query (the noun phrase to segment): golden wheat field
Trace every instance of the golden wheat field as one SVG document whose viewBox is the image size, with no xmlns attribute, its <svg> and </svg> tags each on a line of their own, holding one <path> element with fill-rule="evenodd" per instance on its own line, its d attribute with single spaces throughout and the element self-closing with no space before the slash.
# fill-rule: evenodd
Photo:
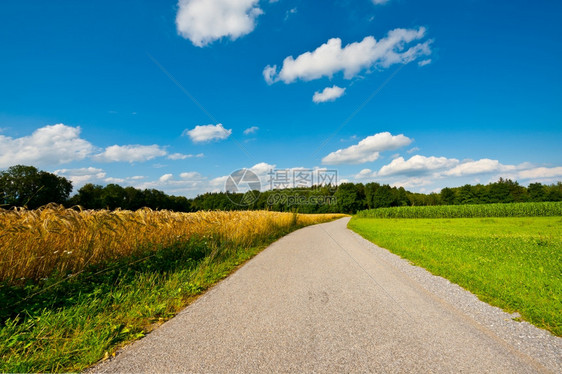
<svg viewBox="0 0 562 374">
<path fill-rule="evenodd" d="M 154 250 L 195 237 L 210 237 L 223 241 L 228 241 L 241 246 L 251 246 L 274 231 L 301 225 L 325 222 L 340 216 L 335 214 L 313 215 L 260 211 L 234 211 L 228 212 L 214 211 L 190 213 L 182 213 L 144 209 L 136 211 L 78 210 L 65 208 L 61 206 L 50 205 L 36 210 L 17 209 L 7 210 L 0 210 L 0 281 L 23 281 L 27 279 L 35 280 L 47 277 L 55 271 L 77 273 L 90 265 L 132 254 L 140 248 L 152 247 Z"/>
</svg>

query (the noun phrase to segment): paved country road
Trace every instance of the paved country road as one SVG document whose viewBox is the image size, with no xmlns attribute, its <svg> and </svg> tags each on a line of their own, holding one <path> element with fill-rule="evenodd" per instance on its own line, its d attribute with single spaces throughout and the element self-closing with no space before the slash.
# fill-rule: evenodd
<svg viewBox="0 0 562 374">
<path fill-rule="evenodd" d="M 251 373 L 290 372 L 299 373 L 366 372 L 389 373 L 511 373 L 562 372 L 562 340 L 529 324 L 512 321 L 513 316 L 482 302 L 463 289 L 414 266 L 365 240 L 345 227 L 349 218 L 309 227 L 296 231 L 273 244 L 172 319 L 141 340 L 125 348 L 115 357 L 92 368 L 90 372 L 152 372 Z"/>
</svg>

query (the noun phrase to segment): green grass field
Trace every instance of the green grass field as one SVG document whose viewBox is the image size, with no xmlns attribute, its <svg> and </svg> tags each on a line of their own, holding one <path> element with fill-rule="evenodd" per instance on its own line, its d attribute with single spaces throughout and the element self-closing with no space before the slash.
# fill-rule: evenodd
<svg viewBox="0 0 562 374">
<path fill-rule="evenodd" d="M 519 312 L 523 319 L 558 336 L 562 336 L 562 217 L 514 217 L 492 218 L 416 219 L 353 218 L 348 226 L 367 239 L 409 260 L 414 264 L 425 268 L 434 274 L 444 277 L 474 293 L 482 300 L 511 312 Z"/>
<path fill-rule="evenodd" d="M 524 217 L 547 216 L 562 216 L 562 202 L 525 202 L 523 203 L 472 204 L 464 205 L 413 206 L 382 208 L 366 210 L 358 212 L 357 216 L 361 218 L 465 218 L 488 217 Z"/>
</svg>

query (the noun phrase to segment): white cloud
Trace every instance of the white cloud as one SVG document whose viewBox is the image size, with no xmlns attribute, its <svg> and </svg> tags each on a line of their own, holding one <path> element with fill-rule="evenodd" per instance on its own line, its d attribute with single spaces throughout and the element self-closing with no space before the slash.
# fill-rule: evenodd
<svg viewBox="0 0 562 374">
<path fill-rule="evenodd" d="M 250 170 L 256 174 L 261 177 L 265 177 L 272 169 L 275 169 L 276 165 L 269 164 L 264 162 L 263 162 L 256 164 L 249 169 Z"/>
<path fill-rule="evenodd" d="M 401 134 L 394 136 L 388 132 L 382 132 L 366 138 L 362 140 L 357 144 L 344 149 L 341 149 L 331 153 L 322 159 L 322 163 L 330 165 L 343 164 L 357 164 L 375 161 L 379 156 L 379 152 L 396 149 L 410 144 L 413 140 Z"/>
<path fill-rule="evenodd" d="M 366 168 L 367 169 L 362 169 L 359 173 L 355 175 L 355 179 L 364 179 L 371 178 L 375 176 L 376 176 L 376 172 L 374 172 L 370 169 Z"/>
<path fill-rule="evenodd" d="M 420 148 L 416 147 L 414 147 L 408 150 L 407 151 L 408 155 L 409 154 L 416 152 L 420 150 Z"/>
<path fill-rule="evenodd" d="M 106 177 L 106 173 L 103 169 L 91 167 L 84 167 L 86 168 L 68 169 L 63 169 L 55 170 L 54 174 L 64 177 L 72 181 L 74 189 L 78 188 L 83 185 L 90 182 L 101 181 Z"/>
<path fill-rule="evenodd" d="M 518 177 L 521 179 L 537 179 L 562 178 L 562 167 L 554 167 L 550 168 L 544 167 L 538 167 L 530 169 L 526 170 L 523 170 L 518 173 Z"/>
<path fill-rule="evenodd" d="M 256 18 L 264 12 L 258 7 L 259 0 L 179 0 L 178 5 L 178 11 L 176 17 L 176 25 L 178 33 L 183 37 L 188 39 L 196 46 L 202 47 L 224 37 L 229 37 L 232 41 L 253 31 L 256 24 Z"/>
<path fill-rule="evenodd" d="M 433 61 L 430 59 L 426 59 L 418 62 L 418 66 L 422 67 L 427 65 L 431 63 Z"/>
<path fill-rule="evenodd" d="M 207 125 L 197 126 L 193 129 L 189 130 L 185 130 L 183 134 L 189 136 L 193 142 L 197 143 L 200 142 L 206 142 L 214 140 L 223 140 L 228 138 L 232 133 L 232 129 L 225 129 L 221 123 L 214 125 L 211 124 Z"/>
<path fill-rule="evenodd" d="M 399 157 L 393 160 L 388 164 L 382 167 L 377 174 L 379 176 L 384 176 L 400 174 L 403 175 L 419 175 L 434 171 L 446 169 L 456 166 L 459 162 L 457 159 L 450 159 L 443 157 L 427 157 L 419 155 L 415 155 L 406 161 L 403 157 Z"/>
<path fill-rule="evenodd" d="M 209 181 L 209 185 L 211 188 L 211 192 L 224 192 L 226 182 L 229 177 L 228 174 L 227 176 L 223 176 L 217 177 Z"/>
<path fill-rule="evenodd" d="M 277 65 L 271 66 L 267 65 L 264 69 L 262 74 L 263 74 L 265 80 L 268 84 L 272 84 L 276 82 L 277 69 Z"/>
<path fill-rule="evenodd" d="M 332 87 L 327 87 L 321 92 L 315 92 L 313 96 L 313 102 L 317 103 L 330 101 L 334 101 L 345 93 L 346 88 L 341 88 L 335 85 Z"/>
<path fill-rule="evenodd" d="M 372 0 L 373 4 L 377 5 L 381 5 L 386 3 L 390 0 Z"/>
<path fill-rule="evenodd" d="M 412 178 L 408 178 L 407 180 L 397 181 L 396 181 L 390 185 L 393 187 L 398 187 L 396 188 L 402 187 L 406 189 L 416 188 L 429 185 L 433 183 L 433 181 L 429 179 L 414 177 Z"/>
<path fill-rule="evenodd" d="M 168 157 L 167 158 L 171 160 L 182 160 L 190 158 L 200 158 L 204 157 L 204 154 L 202 153 L 196 155 L 190 154 L 175 153 L 168 155 Z"/>
<path fill-rule="evenodd" d="M 259 129 L 260 128 L 256 126 L 252 126 L 244 130 L 243 133 L 246 135 L 252 134 L 258 131 Z"/>
<path fill-rule="evenodd" d="M 202 177 L 200 173 L 196 172 L 184 172 L 180 173 L 180 178 L 185 179 L 201 179 Z"/>
<path fill-rule="evenodd" d="M 288 84 L 300 79 L 307 81 L 324 77 L 331 77 L 336 73 L 342 71 L 345 79 L 351 79 L 362 70 L 372 68 L 387 68 L 394 64 L 400 63 L 404 64 L 412 61 L 422 56 L 431 54 L 430 46 L 431 40 L 420 43 L 406 49 L 406 44 L 424 38 L 426 30 L 422 27 L 416 29 L 396 29 L 389 31 L 386 37 L 376 41 L 373 36 L 367 36 L 362 41 L 349 44 L 342 48 L 342 41 L 338 38 L 332 38 L 312 52 L 303 53 L 295 59 L 291 56 L 285 58 L 279 72 L 276 65 L 265 67 L 263 73 L 266 82 L 270 84 L 280 81 Z"/>
<path fill-rule="evenodd" d="M 160 182 L 166 182 L 170 181 L 173 177 L 173 174 L 167 173 L 169 174 L 166 174 L 162 175 L 159 179 Z"/>
<path fill-rule="evenodd" d="M 134 187 L 142 189 L 159 189 L 169 194 L 190 196 L 194 197 L 198 194 L 209 192 L 220 192 L 225 190 L 225 183 L 230 175 L 221 176 L 210 179 L 195 171 L 189 171 L 187 172 L 181 172 L 179 176 L 169 173 L 164 174 L 155 180 L 149 181 L 145 181 L 141 183 L 133 183 Z M 276 165 L 261 162 L 247 169 L 255 173 L 259 177 L 262 182 L 262 190 L 266 190 L 269 186 L 267 181 L 270 170 L 275 169 Z M 127 178 L 128 183 L 132 178 Z"/>
<path fill-rule="evenodd" d="M 181 160 L 186 159 L 194 156 L 190 154 L 173 153 L 173 154 L 168 155 L 168 157 L 167 158 L 171 160 Z"/>
<path fill-rule="evenodd" d="M 126 180 L 123 178 L 107 177 L 109 178 L 105 178 L 104 180 L 106 183 L 115 184 L 120 184 L 125 182 Z"/>
<path fill-rule="evenodd" d="M 487 173 L 512 170 L 516 167 L 503 165 L 497 160 L 485 159 L 481 159 L 476 161 L 470 161 L 464 162 L 445 172 L 444 171 L 444 175 L 451 176 L 461 176 Z"/>
<path fill-rule="evenodd" d="M 268 182 L 268 173 L 272 170 L 276 168 L 276 165 L 269 164 L 264 162 L 261 162 L 251 167 L 246 169 L 251 171 L 256 174 L 259 178 L 261 182 L 262 191 L 269 188 Z M 223 176 L 217 177 L 209 181 L 209 187 L 211 188 L 211 192 L 225 192 L 225 185 L 230 175 Z"/>
<path fill-rule="evenodd" d="M 77 127 L 72 127 L 61 124 L 56 124 L 40 128 L 34 131 L 31 135 L 17 138 L 0 135 L 0 167 L 9 167 L 18 164 L 23 164 L 39 166 L 44 165 L 62 164 L 84 159 L 94 152 L 95 148 L 92 144 L 80 137 L 81 128 Z"/>
<path fill-rule="evenodd" d="M 392 185 L 414 188 L 431 184 L 439 180 L 444 181 L 450 185 L 452 178 L 465 178 L 471 176 L 486 175 L 490 176 L 490 182 L 496 181 L 500 177 L 529 182 L 540 181 L 544 183 L 555 182 L 562 177 L 562 167 L 538 167 L 529 163 L 523 163 L 516 165 L 502 164 L 498 160 L 486 159 L 461 161 L 452 158 L 415 155 L 407 160 L 400 157 L 383 166 L 377 172 L 366 169 L 361 170 L 355 177 L 358 181 L 372 178 L 376 178 Z M 393 179 L 394 176 L 408 176 L 408 179 L 400 180 Z M 479 179 L 473 179 L 477 184 Z"/>
<path fill-rule="evenodd" d="M 165 149 L 155 144 L 153 145 L 125 145 L 123 146 L 115 145 L 107 147 L 104 152 L 93 156 L 93 160 L 103 162 L 142 162 L 153 159 L 153 158 L 165 156 L 167 153 Z"/>
<path fill-rule="evenodd" d="M 141 183 L 134 183 L 133 186 L 140 189 L 156 189 L 164 191 L 166 193 L 174 195 L 181 195 L 193 197 L 200 194 L 210 191 L 211 189 L 208 179 L 197 172 L 184 172 L 179 175 L 180 179 L 174 178 L 174 175 L 170 173 L 164 174 L 155 180 L 149 181 L 145 181 Z"/>
</svg>

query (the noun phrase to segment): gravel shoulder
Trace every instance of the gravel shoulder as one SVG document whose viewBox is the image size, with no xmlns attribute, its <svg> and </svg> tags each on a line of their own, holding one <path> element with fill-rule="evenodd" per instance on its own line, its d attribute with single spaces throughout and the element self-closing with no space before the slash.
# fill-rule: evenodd
<svg viewBox="0 0 562 374">
<path fill-rule="evenodd" d="M 88 373 L 147 372 L 255 373 L 270 372 L 382 372 L 389 373 L 428 372 L 513 373 L 562 372 L 562 340 L 525 322 L 514 322 L 514 316 L 482 302 L 469 292 L 408 262 L 373 244 L 346 228 L 349 217 L 329 223 L 312 226 L 294 232 L 276 242 L 155 331 L 139 341 L 124 348 L 116 356 L 89 369 Z"/>
</svg>

